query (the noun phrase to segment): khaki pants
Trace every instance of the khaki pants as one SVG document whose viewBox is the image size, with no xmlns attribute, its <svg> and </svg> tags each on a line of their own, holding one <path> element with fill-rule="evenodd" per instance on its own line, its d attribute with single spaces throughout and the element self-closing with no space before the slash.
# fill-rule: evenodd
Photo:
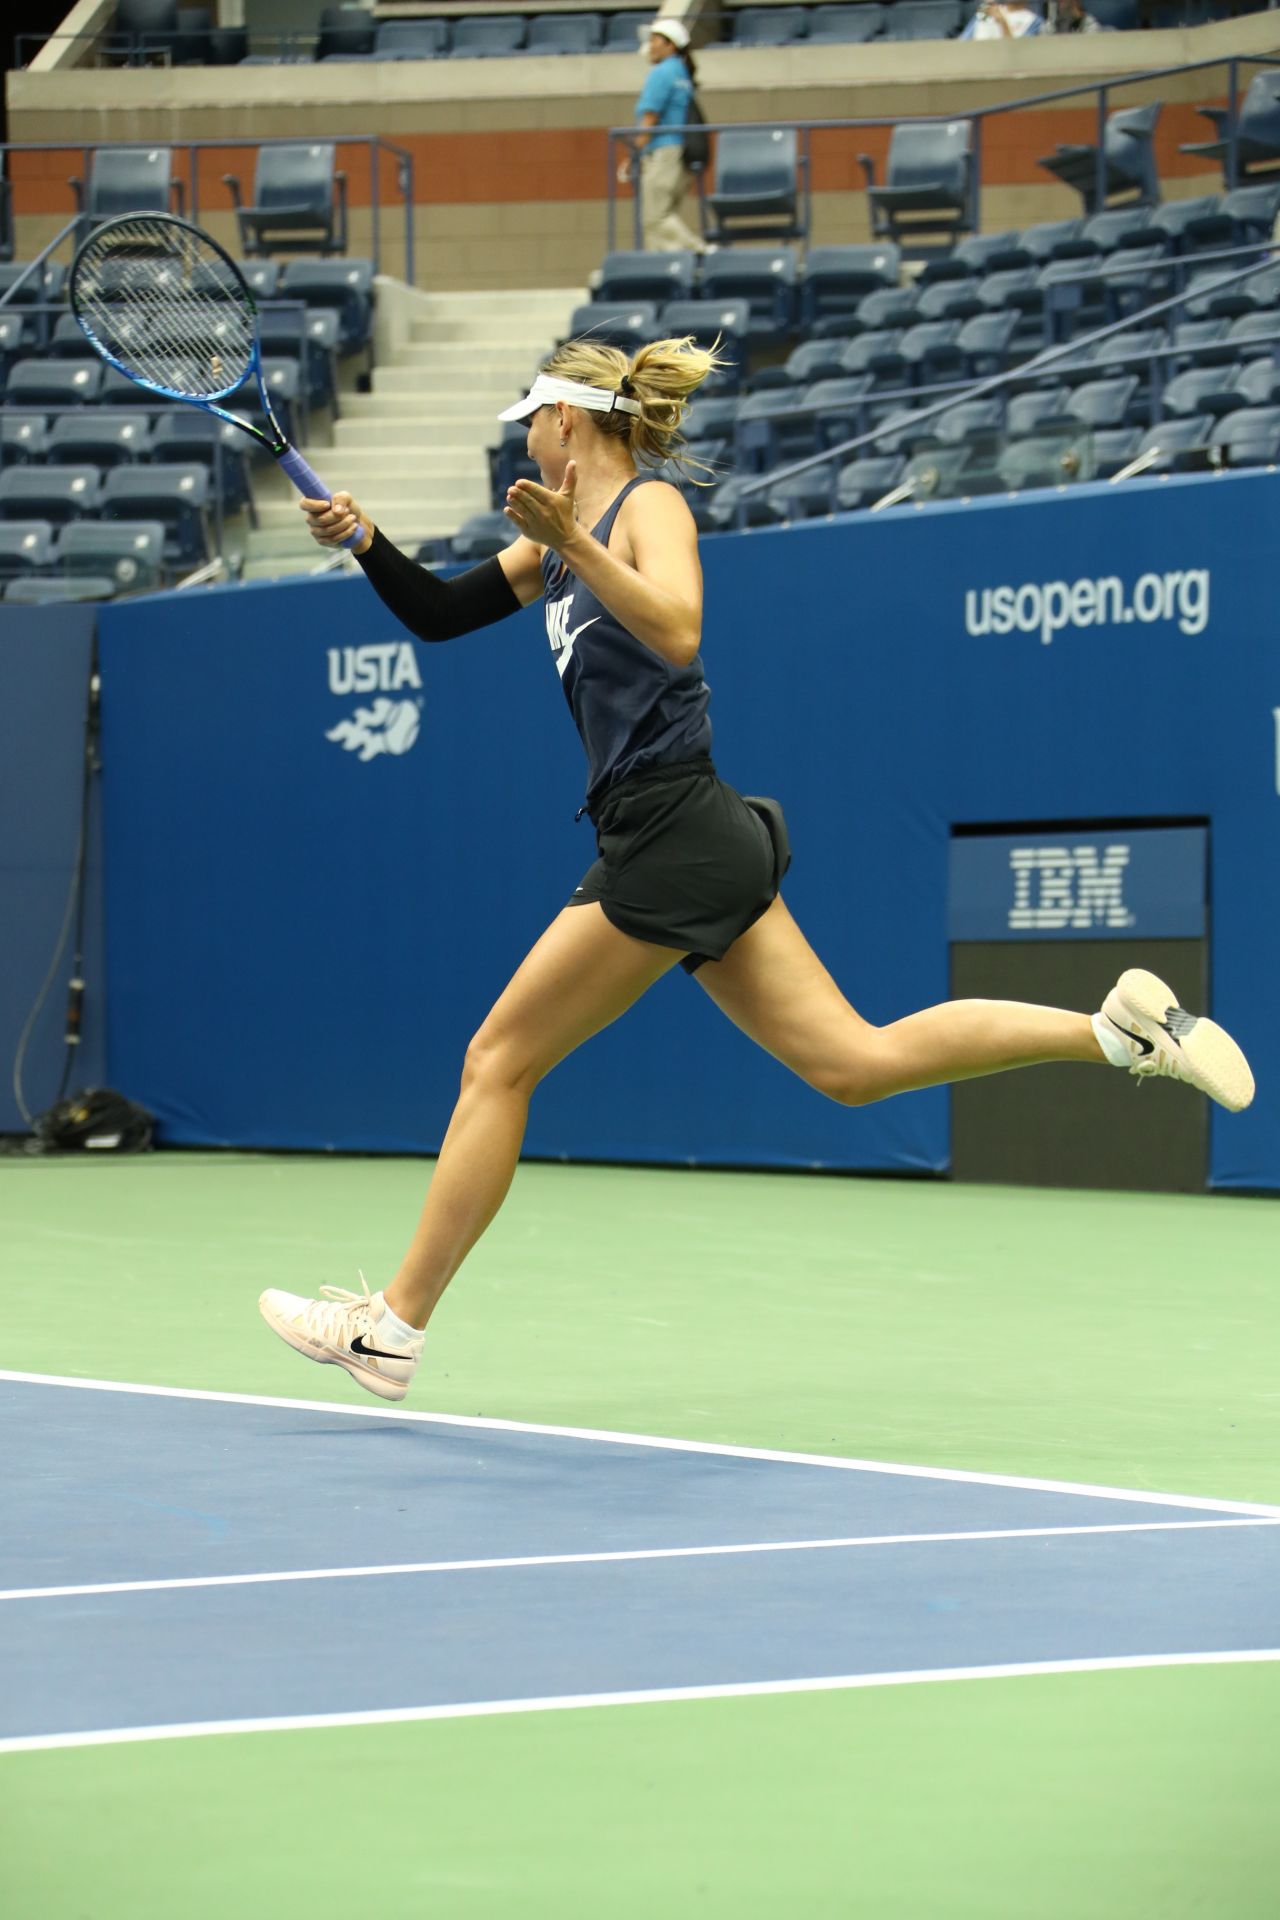
<svg viewBox="0 0 1280 1920">
<path fill-rule="evenodd" d="M 657 251 L 692 250 L 705 251 L 705 242 L 680 217 L 679 209 L 688 189 L 690 177 L 684 166 L 681 148 L 673 143 L 643 150 L 641 157 L 642 218 L 645 249 Z"/>
</svg>

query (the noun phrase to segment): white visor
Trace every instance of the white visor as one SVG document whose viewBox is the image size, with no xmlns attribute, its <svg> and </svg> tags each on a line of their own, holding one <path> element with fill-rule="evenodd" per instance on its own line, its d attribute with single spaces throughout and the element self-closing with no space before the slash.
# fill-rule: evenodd
<svg viewBox="0 0 1280 1920">
<path fill-rule="evenodd" d="M 559 400 L 584 409 L 608 413 L 618 411 L 639 415 L 642 410 L 641 403 L 613 391 L 539 373 L 525 398 L 500 413 L 497 417 L 502 421 L 518 421 L 529 417 L 540 408 Z"/>
</svg>

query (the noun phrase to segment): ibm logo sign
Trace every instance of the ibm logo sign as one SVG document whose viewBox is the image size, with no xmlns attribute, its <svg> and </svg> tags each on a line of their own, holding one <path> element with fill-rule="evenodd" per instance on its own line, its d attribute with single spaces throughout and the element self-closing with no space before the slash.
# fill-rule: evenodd
<svg viewBox="0 0 1280 1920">
<path fill-rule="evenodd" d="M 1124 900 L 1123 885 L 1131 849 L 1128 843 L 1114 843 L 1101 847 L 1082 843 L 1070 848 L 1059 846 L 1015 846 L 1009 849 L 1009 864 L 1013 879 L 1013 903 L 1007 915 L 1010 931 L 1133 927 L 1134 919 Z"/>
</svg>

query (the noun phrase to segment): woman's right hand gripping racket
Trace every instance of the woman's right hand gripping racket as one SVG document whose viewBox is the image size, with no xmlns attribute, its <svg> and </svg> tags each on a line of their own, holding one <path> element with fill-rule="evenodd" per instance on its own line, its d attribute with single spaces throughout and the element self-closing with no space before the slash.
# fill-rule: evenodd
<svg viewBox="0 0 1280 1920">
<path fill-rule="evenodd" d="M 272 410 L 261 361 L 254 297 L 233 259 L 204 231 L 172 215 L 131 213 L 99 225 L 75 255 L 69 287 L 72 310 L 89 343 L 102 358 L 144 389 L 171 399 L 189 402 L 243 430 L 272 455 L 303 496 L 329 502 L 332 493 L 288 440 Z M 232 396 L 252 374 L 255 378 L 267 432 L 218 403 Z M 352 548 L 364 537 L 359 525 L 341 545 Z"/>
</svg>

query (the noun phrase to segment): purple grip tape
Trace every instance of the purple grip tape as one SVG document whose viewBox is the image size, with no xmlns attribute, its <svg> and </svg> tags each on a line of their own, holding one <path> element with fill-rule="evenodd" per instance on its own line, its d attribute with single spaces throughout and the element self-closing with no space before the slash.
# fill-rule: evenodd
<svg viewBox="0 0 1280 1920">
<path fill-rule="evenodd" d="M 319 477 L 296 449 L 290 447 L 282 454 L 277 456 L 278 464 L 305 498 L 331 500 L 332 492 Z M 363 536 L 358 526 L 354 533 L 340 545 L 352 549 Z"/>
</svg>

